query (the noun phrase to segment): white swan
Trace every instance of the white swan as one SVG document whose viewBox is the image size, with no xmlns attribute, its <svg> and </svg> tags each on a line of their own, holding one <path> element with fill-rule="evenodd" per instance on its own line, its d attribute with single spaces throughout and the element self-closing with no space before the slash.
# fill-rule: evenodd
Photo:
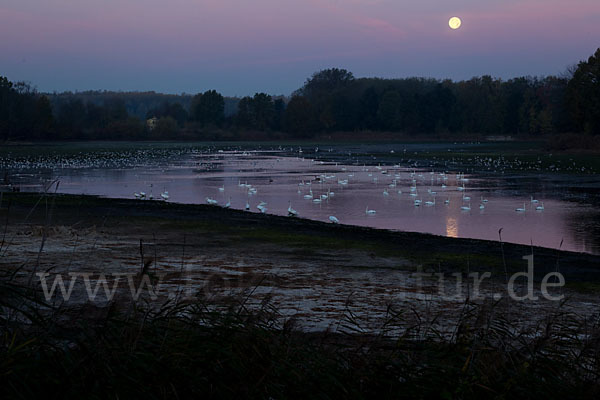
<svg viewBox="0 0 600 400">
<path fill-rule="evenodd" d="M 530 202 L 533 203 L 538 203 L 538 200 L 533 198 L 533 196 L 530 196 Z"/>
<path fill-rule="evenodd" d="M 524 203 L 522 208 L 519 208 L 521 207 L 515 209 L 516 212 L 525 212 L 526 210 L 526 204 Z"/>
<path fill-rule="evenodd" d="M 329 216 L 329 220 L 334 224 L 339 224 L 339 220 L 334 216 Z"/>
<path fill-rule="evenodd" d="M 368 207 L 367 205 L 365 212 L 366 214 L 371 215 L 376 214 L 376 211 L 368 208 Z"/>
<path fill-rule="evenodd" d="M 426 201 L 425 204 L 427 206 L 434 206 L 436 204 L 435 199 L 435 197 L 433 201 Z"/>
<path fill-rule="evenodd" d="M 470 211 L 471 209 L 471 207 L 470 202 L 467 206 L 463 205 L 462 207 L 461 205 L 461 210 L 466 211 Z"/>
<path fill-rule="evenodd" d="M 545 207 L 544 209 L 544 204 L 545 203 L 541 202 L 541 205 L 536 206 L 536 210 L 539 211 L 544 211 Z"/>
<path fill-rule="evenodd" d="M 298 214 L 298 212 L 292 208 L 291 203 L 291 201 L 289 201 L 288 212 L 288 216 L 297 216 Z"/>
<path fill-rule="evenodd" d="M 207 204 L 211 205 L 215 205 L 218 204 L 217 200 L 211 199 L 213 198 L 206 197 L 206 200 Z"/>
<path fill-rule="evenodd" d="M 223 206 L 226 208 L 230 208 L 231 206 L 231 197 L 229 197 L 229 201 Z"/>
</svg>

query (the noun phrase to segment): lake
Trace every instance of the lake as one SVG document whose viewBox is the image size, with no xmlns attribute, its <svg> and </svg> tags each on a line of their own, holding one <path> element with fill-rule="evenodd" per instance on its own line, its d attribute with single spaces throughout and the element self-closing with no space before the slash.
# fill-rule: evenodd
<svg viewBox="0 0 600 400">
<path fill-rule="evenodd" d="M 4 179 L 3 191 L 17 186 L 22 190 L 97 195 L 115 198 L 138 198 L 142 201 L 163 201 L 160 194 L 166 194 L 171 202 L 202 204 L 215 201 L 219 207 L 229 203 L 231 208 L 275 214 L 287 216 L 289 207 L 301 218 L 329 222 L 332 215 L 341 223 L 387 229 L 430 233 L 451 237 L 499 240 L 499 229 L 504 241 L 581 252 L 600 254 L 597 174 L 578 170 L 577 164 L 530 159 L 517 160 L 499 155 L 487 157 L 440 158 L 439 154 L 477 150 L 477 144 L 395 144 L 364 146 L 270 145 L 208 145 L 202 144 L 170 145 L 130 144 L 68 150 L 54 146 L 5 151 L 0 165 Z"/>
</svg>

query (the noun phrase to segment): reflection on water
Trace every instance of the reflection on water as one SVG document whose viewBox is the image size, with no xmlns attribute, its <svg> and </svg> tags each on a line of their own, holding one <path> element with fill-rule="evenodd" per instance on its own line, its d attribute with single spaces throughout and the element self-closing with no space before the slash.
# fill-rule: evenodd
<svg viewBox="0 0 600 400">
<path fill-rule="evenodd" d="M 249 151 L 199 152 L 189 151 L 173 156 L 146 158 L 142 156 L 120 158 L 117 162 L 108 156 L 105 164 L 91 163 L 87 165 L 62 163 L 21 166 L 9 170 L 12 180 L 19 183 L 23 190 L 39 190 L 43 182 L 60 178 L 59 193 L 90 194 L 121 198 L 134 198 L 134 193 L 145 193 L 147 198 L 159 199 L 162 193 L 168 192 L 169 201 L 185 203 L 206 203 L 208 197 L 222 206 L 229 202 L 232 208 L 244 209 L 248 203 L 251 212 L 264 212 L 286 216 L 290 207 L 298 212 L 299 217 L 329 222 L 329 216 L 335 216 L 341 223 L 388 229 L 422 232 L 448 236 L 498 240 L 498 229 L 503 228 L 502 237 L 504 241 L 555 248 L 570 250 L 600 253 L 594 234 L 598 232 L 598 220 L 592 206 L 567 201 L 549 185 L 538 183 L 534 192 L 530 183 L 517 187 L 514 177 L 481 178 L 442 171 L 420 170 L 402 165 L 345 165 L 271 152 Z M 372 214 L 365 213 L 367 208 L 376 212 Z M 517 212 L 516 208 L 525 208 L 525 212 Z M 577 221 L 585 221 L 587 225 L 580 225 Z"/>
<path fill-rule="evenodd" d="M 456 219 L 451 217 L 447 217 L 446 220 L 446 235 L 447 237 L 458 238 L 458 230 L 457 221 Z"/>
</svg>

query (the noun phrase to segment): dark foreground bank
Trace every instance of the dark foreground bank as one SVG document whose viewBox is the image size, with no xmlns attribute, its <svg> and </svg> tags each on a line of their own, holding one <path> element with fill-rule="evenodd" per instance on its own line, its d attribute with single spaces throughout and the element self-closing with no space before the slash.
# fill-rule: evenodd
<svg viewBox="0 0 600 400">
<path fill-rule="evenodd" d="M 596 398 L 600 393 L 600 329 L 598 318 L 573 314 L 558 304 L 534 325 L 525 325 L 510 318 L 500 303 L 464 301 L 460 318 L 438 335 L 439 327 L 425 315 L 411 316 L 414 310 L 389 308 L 386 322 L 377 333 L 363 334 L 358 323 L 354 332 L 304 332 L 279 313 L 276 304 L 265 301 L 259 309 L 250 309 L 244 296 L 219 299 L 227 307 L 214 308 L 213 299 L 199 295 L 192 300 L 166 302 L 158 307 L 145 303 L 144 298 L 99 306 L 46 303 L 39 289 L 19 276 L 28 265 L 5 265 L 0 273 L 0 393 L 5 398 L 57 397 L 66 398 L 442 398 Z M 0 220 L 6 233 L 15 225 L 42 226 L 47 231 L 52 226 L 70 226 L 76 233 L 92 226 L 140 237 L 143 233 L 186 234 L 189 242 L 193 240 L 235 251 L 251 251 L 259 244 L 274 244 L 277 249 L 298 253 L 303 257 L 333 249 L 340 251 L 361 250 L 376 259 L 394 257 L 409 260 L 405 269 L 420 265 L 437 270 L 462 271 L 493 267 L 498 279 L 503 279 L 505 270 L 524 270 L 523 255 L 533 252 L 540 269 L 563 271 L 568 282 L 597 283 L 598 257 L 588 255 L 484 241 L 451 239 L 421 234 L 383 231 L 235 211 L 213 207 L 124 200 L 111 200 L 82 196 L 45 196 L 26 194 L 4 195 Z M 139 276 L 150 274 L 147 264 L 140 267 Z M 389 335 L 394 326 L 402 326 L 401 334 Z M 2 248 L 8 246 L 8 235 L 3 235 Z M 347 323 L 352 326 L 353 317 L 350 312 Z"/>
<path fill-rule="evenodd" d="M 600 282 L 600 256 L 502 242 L 500 232 L 498 241 L 453 238 L 421 233 L 392 231 L 347 225 L 336 225 L 305 219 L 247 212 L 208 205 L 190 205 L 153 201 L 102 198 L 94 196 L 68 195 L 44 195 L 29 193 L 4 193 L 0 213 L 0 223 L 5 225 L 18 224 L 58 225 L 75 227 L 79 229 L 91 226 L 118 226 L 129 230 L 131 235 L 138 235 L 142 232 L 170 231 L 227 244 L 232 250 L 245 248 L 250 243 L 269 243 L 299 251 L 338 250 L 361 249 L 383 257 L 400 257 L 407 260 L 416 267 L 444 272 L 490 271 L 504 278 L 505 273 L 523 271 L 527 265 L 522 256 L 534 254 L 536 279 L 554 271 L 562 272 L 568 282 Z"/>
</svg>

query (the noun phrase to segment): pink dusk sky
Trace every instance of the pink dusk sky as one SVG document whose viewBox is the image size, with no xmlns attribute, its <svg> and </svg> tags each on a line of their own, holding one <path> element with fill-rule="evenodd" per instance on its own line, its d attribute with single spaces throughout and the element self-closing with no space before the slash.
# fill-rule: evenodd
<svg viewBox="0 0 600 400">
<path fill-rule="evenodd" d="M 102 89 L 113 90 L 152 90 L 171 93 L 194 93 L 214 88 L 226 95 L 247 95 L 262 91 L 272 94 L 291 94 L 314 72 L 329 67 L 347 68 L 358 77 L 402 78 L 416 76 L 460 80 L 487 74 L 505 79 L 520 76 L 561 75 L 571 65 L 589 57 L 600 45 L 600 0 L 1 0 L 0 5 L 0 74 L 14 81 L 28 81 L 42 91 Z M 460 16 L 463 26 L 454 32 L 447 26 L 450 16 Z"/>
</svg>

